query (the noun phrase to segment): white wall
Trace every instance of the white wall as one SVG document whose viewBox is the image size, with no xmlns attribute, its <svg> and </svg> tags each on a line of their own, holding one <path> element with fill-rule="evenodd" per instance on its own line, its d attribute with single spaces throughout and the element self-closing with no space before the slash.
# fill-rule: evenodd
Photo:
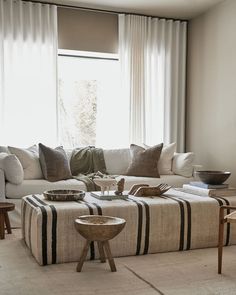
<svg viewBox="0 0 236 295">
<path fill-rule="evenodd" d="M 213 8 L 204 14 L 190 21 L 188 33 L 189 42 L 188 49 L 187 110 L 186 146 L 187 150 L 195 151 L 197 157 L 196 163 L 203 164 L 205 169 L 221 169 L 231 171 L 230 183 L 236 187 L 236 0 L 226 0 Z"/>
</svg>

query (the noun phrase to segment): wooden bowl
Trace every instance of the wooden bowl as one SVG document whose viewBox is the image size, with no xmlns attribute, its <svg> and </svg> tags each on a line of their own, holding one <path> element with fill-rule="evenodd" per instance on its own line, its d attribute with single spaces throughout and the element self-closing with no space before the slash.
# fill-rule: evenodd
<svg viewBox="0 0 236 295">
<path fill-rule="evenodd" d="M 203 183 L 214 185 L 218 185 L 222 184 L 228 179 L 231 174 L 230 172 L 218 171 L 197 171 L 196 170 L 195 175 L 197 175 Z"/>
<path fill-rule="evenodd" d="M 121 231 L 124 227 L 126 223 L 125 219 L 114 217 L 109 216 L 93 215 L 83 215 L 85 216 L 81 216 L 75 220 L 75 226 L 77 231 L 86 239 L 92 241 L 104 241 L 109 240 L 113 238 L 121 232 Z"/>
<path fill-rule="evenodd" d="M 80 190 L 48 190 L 50 191 L 45 191 L 43 194 L 45 199 L 53 201 L 70 201 L 83 200 L 85 196 L 85 192 Z"/>
</svg>

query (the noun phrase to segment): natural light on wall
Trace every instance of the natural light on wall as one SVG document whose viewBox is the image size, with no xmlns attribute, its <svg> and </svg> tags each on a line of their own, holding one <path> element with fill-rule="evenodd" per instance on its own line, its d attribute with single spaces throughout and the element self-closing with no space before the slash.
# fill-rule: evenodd
<svg viewBox="0 0 236 295">
<path fill-rule="evenodd" d="M 96 145 L 97 147 L 110 148 L 127 147 L 129 143 L 129 130 L 128 126 L 129 116 L 129 102 L 121 95 L 120 74 L 120 65 L 117 56 L 106 54 L 78 52 L 64 50 L 59 52 L 58 63 L 58 82 L 59 142 L 65 147 L 70 147 L 92 145 Z"/>
</svg>

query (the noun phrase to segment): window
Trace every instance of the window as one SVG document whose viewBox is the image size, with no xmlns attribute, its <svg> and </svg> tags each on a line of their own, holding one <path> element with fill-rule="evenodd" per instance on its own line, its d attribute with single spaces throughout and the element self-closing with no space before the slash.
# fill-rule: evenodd
<svg viewBox="0 0 236 295">
<path fill-rule="evenodd" d="M 127 147 L 129 143 L 128 139 L 129 135 L 128 121 L 129 115 L 129 102 L 124 99 L 121 94 L 120 71 L 120 65 L 117 56 L 105 54 L 99 54 L 84 52 L 77 52 L 64 50 L 59 52 L 58 61 L 58 112 L 59 122 L 58 126 L 60 143 L 67 147 L 94 145 L 98 147 L 110 148 L 119 147 Z"/>
</svg>

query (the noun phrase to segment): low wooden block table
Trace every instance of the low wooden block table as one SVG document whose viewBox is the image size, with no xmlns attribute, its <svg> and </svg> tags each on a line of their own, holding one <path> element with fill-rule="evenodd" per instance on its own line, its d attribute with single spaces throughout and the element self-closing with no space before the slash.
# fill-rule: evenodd
<svg viewBox="0 0 236 295">
<path fill-rule="evenodd" d="M 22 231 L 23 237 L 32 254 L 40 265 L 70 262 L 78 262 L 84 246 L 84 239 L 77 232 L 74 225 L 74 220 L 83 215 L 92 215 L 115 216 L 126 220 L 126 225 L 120 234 L 109 241 L 113 257 L 148 254 L 161 252 L 178 251 L 209 247 L 218 247 L 219 206 L 226 205 L 236 206 L 236 196 L 216 198 L 188 194 L 171 188 L 166 194 L 161 197 L 150 198 L 129 196 L 128 200 L 121 200 L 105 201 L 96 199 L 87 193 L 83 201 L 58 202 L 45 200 L 42 195 L 25 196 L 22 201 Z M 229 226 L 224 235 L 224 245 L 236 244 L 236 223 Z M 86 259 L 99 259 L 99 250 L 96 243 L 91 243 Z"/>
<path fill-rule="evenodd" d="M 8 214 L 9 211 L 13 211 L 15 207 L 15 204 L 6 202 L 0 202 L 0 239 L 4 239 L 5 237 L 5 226 L 6 224 L 7 233 L 10 234 L 12 233 L 9 219 Z"/>
</svg>

